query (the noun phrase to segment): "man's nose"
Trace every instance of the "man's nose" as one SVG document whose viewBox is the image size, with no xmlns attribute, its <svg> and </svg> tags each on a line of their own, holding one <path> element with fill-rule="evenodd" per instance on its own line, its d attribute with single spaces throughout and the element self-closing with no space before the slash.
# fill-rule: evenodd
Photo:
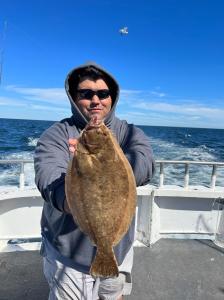
<svg viewBox="0 0 224 300">
<path fill-rule="evenodd" d="M 91 100 L 92 103 L 96 103 L 96 104 L 100 103 L 100 101 L 99 97 L 95 94 L 95 96 L 94 94 Z"/>
</svg>

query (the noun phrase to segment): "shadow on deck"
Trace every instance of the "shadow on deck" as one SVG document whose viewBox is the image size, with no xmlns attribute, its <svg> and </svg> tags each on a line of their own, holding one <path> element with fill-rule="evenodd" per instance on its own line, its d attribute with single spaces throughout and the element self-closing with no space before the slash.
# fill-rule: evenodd
<svg viewBox="0 0 224 300">
<path fill-rule="evenodd" d="M 152 248 L 140 247 L 136 247 L 133 274 L 133 291 L 131 296 L 125 298 L 125 300 L 224 300 L 224 250 L 215 246 L 214 244 L 208 241 L 184 240 L 160 240 Z M 0 253 L 0 300 L 24 300 L 28 299 L 37 300 L 47 300 L 48 296 L 48 287 L 42 273 L 42 261 L 38 252 L 34 251 L 22 252 Z"/>
</svg>

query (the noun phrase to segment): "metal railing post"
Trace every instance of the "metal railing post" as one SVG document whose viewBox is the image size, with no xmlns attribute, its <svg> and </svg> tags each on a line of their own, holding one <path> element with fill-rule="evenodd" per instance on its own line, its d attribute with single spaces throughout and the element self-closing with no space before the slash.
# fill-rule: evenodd
<svg viewBox="0 0 224 300">
<path fill-rule="evenodd" d="M 217 165 L 213 164 L 212 173 L 211 179 L 211 183 L 210 187 L 213 189 L 215 189 L 216 183 L 217 168 Z"/>
<path fill-rule="evenodd" d="M 190 185 L 189 180 L 190 174 L 189 176 L 189 171 L 190 165 L 199 166 L 212 166 L 212 173 L 210 183 L 210 189 L 211 189 L 215 190 L 216 186 L 217 176 L 218 178 L 217 169 L 219 167 L 224 167 L 224 162 L 218 162 L 212 161 L 208 162 L 204 161 L 193 161 L 185 160 L 181 161 L 169 160 L 156 160 L 156 163 L 160 165 L 159 184 L 157 180 L 156 184 L 158 184 L 159 188 L 163 188 L 164 186 L 164 179 L 165 177 L 164 170 L 167 165 L 172 165 L 174 166 L 178 164 L 185 165 L 184 179 L 183 188 L 188 189 Z M 22 191 L 25 187 L 25 182 L 24 165 L 27 163 L 33 163 L 33 159 L 0 159 L 0 165 L 9 164 L 15 164 L 20 166 L 19 181 L 19 187 Z"/>
<path fill-rule="evenodd" d="M 163 162 L 160 162 L 160 174 L 159 187 L 163 187 L 164 183 L 164 166 Z"/>
<path fill-rule="evenodd" d="M 184 188 L 187 189 L 188 189 L 189 185 L 189 164 L 187 163 L 185 164 L 185 168 L 184 183 Z"/>
<path fill-rule="evenodd" d="M 22 191 L 24 188 L 25 177 L 24 174 L 24 162 L 21 162 L 20 175 L 20 182 L 19 187 Z"/>
</svg>

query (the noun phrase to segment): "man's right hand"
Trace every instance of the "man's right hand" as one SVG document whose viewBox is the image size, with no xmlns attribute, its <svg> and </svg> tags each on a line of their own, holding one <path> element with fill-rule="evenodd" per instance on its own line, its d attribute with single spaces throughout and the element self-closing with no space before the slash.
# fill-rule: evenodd
<svg viewBox="0 0 224 300">
<path fill-rule="evenodd" d="M 69 151 L 73 154 L 75 153 L 77 146 L 78 140 L 74 138 L 70 138 L 68 142 L 69 142 Z M 66 198 L 64 201 L 64 211 L 67 213 L 71 214 L 71 212 L 68 205 Z"/>
<path fill-rule="evenodd" d="M 77 148 L 78 140 L 74 138 L 70 138 L 69 141 L 69 151 L 73 154 L 74 154 Z"/>
</svg>

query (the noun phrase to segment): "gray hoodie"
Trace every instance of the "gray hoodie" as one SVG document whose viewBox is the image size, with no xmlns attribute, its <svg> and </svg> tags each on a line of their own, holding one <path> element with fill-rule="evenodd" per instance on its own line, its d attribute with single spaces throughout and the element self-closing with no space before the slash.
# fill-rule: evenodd
<svg viewBox="0 0 224 300">
<path fill-rule="evenodd" d="M 115 135 L 125 155 L 131 164 L 135 177 L 137 186 L 146 185 L 150 180 L 154 170 L 154 163 L 151 149 L 148 137 L 137 127 L 124 121 L 119 120 L 115 115 L 115 110 L 119 95 L 119 86 L 113 77 L 99 66 L 94 63 L 88 63 L 72 70 L 68 75 L 65 82 L 65 88 L 71 104 L 72 112 L 72 116 L 59 122 L 57 122 L 43 133 L 40 138 L 37 145 L 34 158 L 35 174 L 35 182 L 44 200 L 44 204 L 41 221 L 41 228 L 43 240 L 41 253 L 55 258 L 64 264 L 72 267 L 81 272 L 88 273 L 93 259 L 97 250 L 91 243 L 87 235 L 82 233 L 70 214 L 64 213 L 65 187 L 65 175 L 69 161 L 72 157 L 69 151 L 69 146 L 68 142 L 69 138 L 77 138 L 82 130 L 88 122 L 78 108 L 74 102 L 71 95 L 71 89 L 76 81 L 77 76 L 82 68 L 92 65 L 101 71 L 105 76 L 112 92 L 112 109 L 106 117 L 104 121 L 106 125 L 110 128 Z M 128 231 L 119 243 L 114 249 L 119 266 L 122 263 L 125 256 L 133 243 L 134 238 L 135 220 L 134 217 Z"/>
</svg>

